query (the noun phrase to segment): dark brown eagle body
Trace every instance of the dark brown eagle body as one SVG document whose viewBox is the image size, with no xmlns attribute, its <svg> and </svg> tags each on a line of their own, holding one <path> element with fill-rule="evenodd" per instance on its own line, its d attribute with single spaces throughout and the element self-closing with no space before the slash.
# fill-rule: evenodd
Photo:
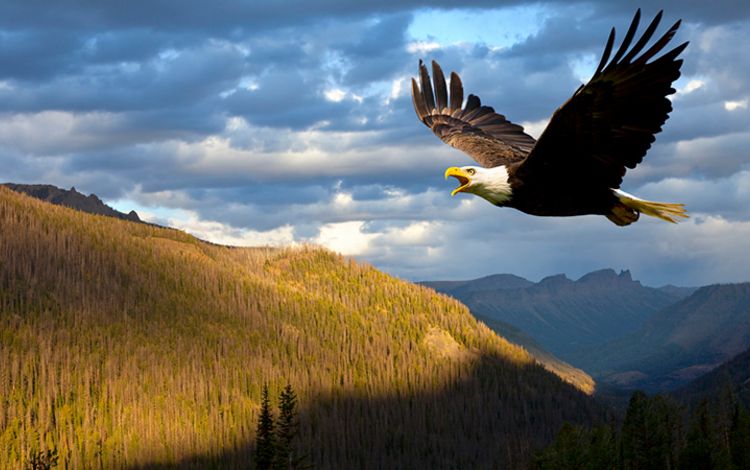
<svg viewBox="0 0 750 470">
<path fill-rule="evenodd" d="M 676 58 L 688 44 L 682 44 L 660 56 L 656 57 L 673 37 L 680 24 L 679 20 L 646 50 L 663 14 L 658 14 L 631 49 L 640 18 L 639 9 L 620 46 L 611 58 L 615 35 L 613 27 L 598 67 L 589 82 L 581 87 L 553 115 L 538 141 L 526 134 L 521 126 L 512 123 L 489 106 L 482 106 L 478 97 L 469 95 L 463 108 L 463 87 L 458 74 L 452 72 L 449 91 L 441 68 L 436 62 L 432 62 L 433 82 L 421 60 L 419 83 L 412 79 L 412 96 L 417 115 L 441 140 L 471 156 L 481 167 L 449 168 L 445 176 L 455 176 L 463 184 L 454 192 L 473 192 L 499 205 L 512 207 L 529 214 L 545 216 L 605 215 L 620 226 L 633 223 L 641 212 L 673 222 L 679 217 L 686 217 L 682 205 L 644 201 L 619 190 L 624 174 L 641 162 L 673 108 L 667 96 L 675 92 L 671 85 L 680 75 L 681 60 Z"/>
<path fill-rule="evenodd" d="M 509 180 L 513 193 L 513 197 L 505 206 L 514 208 L 528 214 L 538 216 L 573 216 L 594 214 L 599 215 L 609 215 L 613 206 L 619 201 L 611 189 L 595 184 L 568 184 L 563 180 L 552 177 L 546 180 L 538 179 L 533 179 L 528 182 L 517 175 L 517 170 L 520 163 L 515 163 L 508 168 Z"/>
</svg>

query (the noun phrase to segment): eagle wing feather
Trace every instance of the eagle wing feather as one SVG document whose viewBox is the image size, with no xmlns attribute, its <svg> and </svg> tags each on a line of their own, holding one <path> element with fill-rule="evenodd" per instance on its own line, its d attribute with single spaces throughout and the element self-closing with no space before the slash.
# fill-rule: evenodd
<svg viewBox="0 0 750 470">
<path fill-rule="evenodd" d="M 671 85 L 680 75 L 682 60 L 676 59 L 688 44 L 684 43 L 651 61 L 672 39 L 680 25 L 679 20 L 646 51 L 640 54 L 656 30 L 663 12 L 658 13 L 636 44 L 628 51 L 638 26 L 641 14 L 638 9 L 623 41 L 610 62 L 609 57 L 616 34 L 613 27 L 600 63 L 590 81 L 575 92 L 573 96 L 556 111 L 532 151 L 516 170 L 516 174 L 526 182 L 560 180 L 570 185 L 579 181 L 594 182 L 613 189 L 619 188 L 626 172 L 640 163 L 667 119 L 673 107 L 667 96 L 675 92 Z"/>
<path fill-rule="evenodd" d="M 444 142 L 468 154 L 482 166 L 488 168 L 522 161 L 529 153 L 534 146 L 535 140 L 524 132 L 523 127 L 511 122 L 488 106 L 482 106 L 479 97 L 469 94 L 465 107 L 461 107 L 463 100 L 463 89 L 461 79 L 455 72 L 451 73 L 450 90 L 450 98 L 442 69 L 434 60 L 432 64 L 432 84 L 426 67 L 421 60 L 419 66 L 420 71 L 419 84 L 412 78 L 412 97 L 415 110 L 420 120 L 426 125 Z"/>
</svg>

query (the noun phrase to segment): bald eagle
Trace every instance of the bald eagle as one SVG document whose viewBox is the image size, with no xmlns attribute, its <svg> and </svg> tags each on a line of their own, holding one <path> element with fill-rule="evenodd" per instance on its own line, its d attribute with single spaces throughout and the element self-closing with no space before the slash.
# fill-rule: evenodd
<svg viewBox="0 0 750 470">
<path fill-rule="evenodd" d="M 641 13 L 638 9 L 619 48 L 610 61 L 615 35 L 613 27 L 598 66 L 588 83 L 579 87 L 570 99 L 554 112 L 538 141 L 525 133 L 522 127 L 509 121 L 490 106 L 482 106 L 479 97 L 470 94 L 463 105 L 463 83 L 455 72 L 451 73 L 449 90 L 442 70 L 436 62 L 432 62 L 432 84 L 425 64 L 419 61 L 419 84 L 412 78 L 413 104 L 419 119 L 446 143 L 468 154 L 481 166 L 448 167 L 444 178 L 455 177 L 461 185 L 451 193 L 465 192 L 477 195 L 498 206 L 507 206 L 536 216 L 573 216 L 589 214 L 603 215 L 621 227 L 637 221 L 641 213 L 674 223 L 687 216 L 683 205 L 642 200 L 619 189 L 627 168 L 631 169 L 641 162 L 672 109 L 668 96 L 676 91 L 670 86 L 680 75 L 681 59 L 676 59 L 689 43 L 684 43 L 656 58 L 673 37 L 680 24 L 679 20 L 648 49 L 642 52 L 658 26 L 662 15 L 660 11 L 633 47 L 629 48 L 638 28 Z"/>
</svg>

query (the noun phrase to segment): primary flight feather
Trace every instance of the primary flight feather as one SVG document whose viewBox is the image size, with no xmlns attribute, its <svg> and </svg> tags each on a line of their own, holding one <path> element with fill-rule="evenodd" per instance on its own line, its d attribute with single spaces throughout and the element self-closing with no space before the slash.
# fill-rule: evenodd
<svg viewBox="0 0 750 470">
<path fill-rule="evenodd" d="M 672 222 L 687 217 L 684 205 L 647 201 L 619 190 L 625 172 L 640 163 L 673 108 L 667 96 L 675 92 L 671 84 L 679 77 L 682 60 L 677 58 L 686 46 L 686 42 L 659 56 L 679 28 L 680 20 L 648 48 L 644 49 L 658 27 L 663 12 L 658 13 L 631 49 L 641 17 L 638 9 L 620 46 L 611 58 L 616 30 L 611 31 L 598 67 L 589 82 L 578 89 L 569 100 L 556 110 L 538 141 L 525 133 L 522 127 L 509 121 L 491 107 L 483 106 L 477 96 L 469 95 L 464 106 L 462 81 L 455 72 L 451 73 L 449 88 L 440 65 L 432 61 L 432 81 L 425 65 L 419 61 L 419 82 L 412 79 L 413 104 L 419 119 L 443 141 L 471 156 L 481 166 L 450 167 L 444 175 L 456 177 L 461 185 L 451 193 L 466 192 L 476 194 L 499 206 L 512 207 L 529 214 L 543 216 L 603 215 L 616 224 L 623 226 L 636 221 L 641 213 Z"/>
</svg>

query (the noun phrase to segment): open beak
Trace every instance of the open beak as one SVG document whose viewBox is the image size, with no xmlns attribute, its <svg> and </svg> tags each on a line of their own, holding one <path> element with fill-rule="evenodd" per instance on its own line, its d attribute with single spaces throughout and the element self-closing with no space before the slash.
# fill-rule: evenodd
<svg viewBox="0 0 750 470">
<path fill-rule="evenodd" d="M 454 177 L 459 181 L 460 186 L 452 191 L 450 195 L 455 196 L 459 192 L 461 192 L 468 187 L 471 182 L 469 175 L 465 171 L 460 168 L 456 167 L 451 167 L 446 170 L 445 175 L 445 180 L 450 176 Z"/>
</svg>

